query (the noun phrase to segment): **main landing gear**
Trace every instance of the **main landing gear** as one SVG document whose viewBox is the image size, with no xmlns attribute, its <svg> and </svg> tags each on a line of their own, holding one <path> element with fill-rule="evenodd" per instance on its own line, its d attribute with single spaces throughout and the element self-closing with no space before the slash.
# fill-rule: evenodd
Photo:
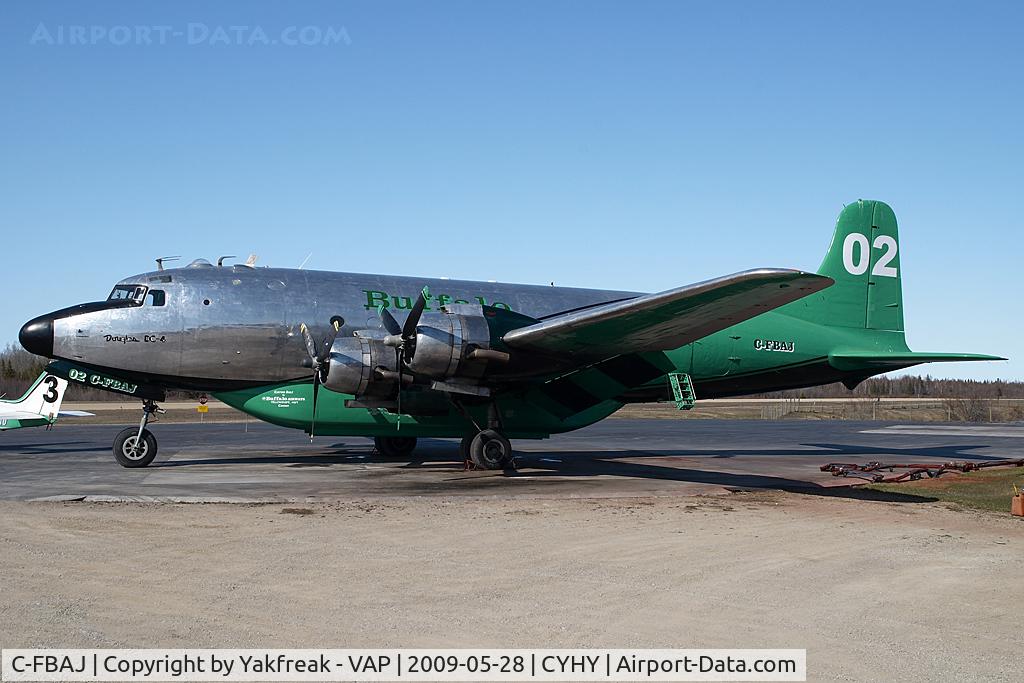
<svg viewBox="0 0 1024 683">
<path fill-rule="evenodd" d="M 460 445 L 460 451 L 467 466 L 467 470 L 471 466 L 475 468 L 491 470 L 503 469 L 514 469 L 514 457 L 510 441 L 496 429 L 485 429 L 472 436 L 465 437 Z"/>
<path fill-rule="evenodd" d="M 492 470 L 514 468 L 514 460 L 511 444 L 497 429 L 485 429 L 473 436 L 466 436 L 460 444 L 460 454 L 467 467 Z M 408 458 L 416 448 L 417 442 L 416 437 L 374 437 L 374 443 L 377 453 L 386 458 L 401 459 Z"/>
<path fill-rule="evenodd" d="M 492 402 L 488 405 L 487 427 L 483 428 L 459 402 L 453 400 L 454 405 L 468 422 L 478 430 L 476 434 L 464 437 L 459 448 L 466 469 L 508 470 L 516 468 L 511 443 L 504 434 L 500 413 L 496 404 Z"/>
<path fill-rule="evenodd" d="M 156 457 L 158 445 L 155 437 L 146 427 L 153 414 L 165 412 L 159 408 L 154 401 L 146 399 L 143 404 L 143 415 L 138 427 L 127 428 L 118 433 L 114 440 L 113 447 L 113 454 L 118 463 L 125 468 L 139 468 L 148 466 Z"/>
</svg>

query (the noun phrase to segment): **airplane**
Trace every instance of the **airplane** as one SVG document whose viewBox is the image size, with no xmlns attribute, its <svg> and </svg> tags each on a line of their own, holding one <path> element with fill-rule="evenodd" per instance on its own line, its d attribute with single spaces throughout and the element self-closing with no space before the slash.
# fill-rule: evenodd
<svg viewBox="0 0 1024 683">
<path fill-rule="evenodd" d="M 28 427 L 44 426 L 51 427 L 59 417 L 79 417 L 92 415 L 92 413 L 81 411 L 60 411 L 60 406 L 67 389 L 68 380 L 43 372 L 21 398 L 16 400 L 0 400 L 0 431 L 4 431 Z"/>
<path fill-rule="evenodd" d="M 653 294 L 559 287 L 256 267 L 253 259 L 233 266 L 199 259 L 184 267 L 147 272 L 120 280 L 105 300 L 64 308 L 30 320 L 20 330 L 19 341 L 30 352 L 53 359 L 47 371 L 72 381 L 139 398 L 144 403 L 140 423 L 117 434 L 113 449 L 117 463 L 130 468 L 149 466 L 157 454 L 157 439 L 146 426 L 169 390 L 202 391 L 261 420 L 318 435 L 374 437 L 377 450 L 386 457 L 408 457 L 422 437 L 460 437 L 463 458 L 483 469 L 514 466 L 511 439 L 539 439 L 594 424 L 629 402 L 674 401 L 681 410 L 692 407 L 696 396 L 715 398 L 841 382 L 850 388 L 874 375 L 929 362 L 1006 360 L 989 354 L 911 352 L 905 340 L 897 219 L 884 202 L 860 200 L 845 207 L 837 220 L 831 244 L 817 273 L 769 268 L 749 270 Z"/>
</svg>

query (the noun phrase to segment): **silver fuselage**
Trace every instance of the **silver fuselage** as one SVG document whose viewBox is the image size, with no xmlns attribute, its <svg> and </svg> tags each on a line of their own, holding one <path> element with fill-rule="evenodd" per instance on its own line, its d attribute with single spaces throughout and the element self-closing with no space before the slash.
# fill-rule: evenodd
<svg viewBox="0 0 1024 683">
<path fill-rule="evenodd" d="M 205 264 L 140 274 L 120 280 L 119 285 L 138 285 L 149 289 L 142 304 L 68 315 L 53 319 L 53 357 L 76 363 L 144 377 L 165 387 L 215 391 L 243 385 L 258 385 L 309 377 L 311 371 L 302 364 L 308 358 L 299 328 L 304 322 L 318 338 L 328 333 L 333 316 L 344 319 L 340 335 L 381 328 L 377 307 L 383 302 L 401 322 L 421 289 L 429 286 L 428 312 L 448 303 L 478 303 L 506 308 L 537 318 L 637 296 L 632 292 L 304 270 L 232 266 L 218 267 Z M 163 292 L 163 305 L 154 305 L 154 293 Z"/>
</svg>

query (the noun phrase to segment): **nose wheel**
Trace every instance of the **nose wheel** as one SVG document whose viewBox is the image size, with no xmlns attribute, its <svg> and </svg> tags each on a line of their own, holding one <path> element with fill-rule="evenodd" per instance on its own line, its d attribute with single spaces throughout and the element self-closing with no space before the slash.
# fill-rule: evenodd
<svg viewBox="0 0 1024 683">
<path fill-rule="evenodd" d="M 157 441 L 154 435 L 147 429 L 142 429 L 142 437 L 140 442 L 138 429 L 131 427 L 120 431 L 114 440 L 113 451 L 117 463 L 126 468 L 139 468 L 148 466 L 153 460 L 157 453 Z"/>
<path fill-rule="evenodd" d="M 116 460 L 123 468 L 139 468 L 148 466 L 156 457 L 158 446 L 156 437 L 146 428 L 152 415 L 164 412 L 151 400 L 145 400 L 143 406 L 143 416 L 138 427 L 127 428 L 118 433 L 114 440 L 113 447 L 113 453 Z"/>
</svg>

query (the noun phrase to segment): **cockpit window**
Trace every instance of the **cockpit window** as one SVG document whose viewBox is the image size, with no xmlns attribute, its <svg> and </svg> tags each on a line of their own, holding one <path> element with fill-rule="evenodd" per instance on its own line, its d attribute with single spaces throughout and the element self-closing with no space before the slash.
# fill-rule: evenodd
<svg viewBox="0 0 1024 683">
<path fill-rule="evenodd" d="M 155 306 L 164 306 L 166 302 L 166 296 L 164 290 L 151 289 L 148 293 L 147 301 L 148 305 Z"/>
<path fill-rule="evenodd" d="M 142 304 L 146 295 L 147 287 L 140 285 L 116 285 L 113 289 L 108 297 L 108 301 L 132 301 L 138 305 Z"/>
</svg>

